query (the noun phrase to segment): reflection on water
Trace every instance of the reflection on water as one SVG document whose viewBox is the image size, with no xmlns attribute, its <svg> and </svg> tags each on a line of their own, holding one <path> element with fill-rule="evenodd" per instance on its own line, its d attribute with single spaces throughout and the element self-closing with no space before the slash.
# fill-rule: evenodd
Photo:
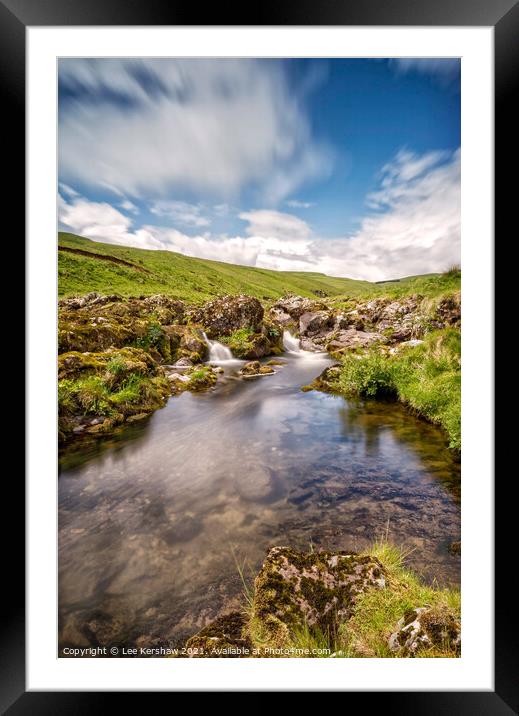
<svg viewBox="0 0 519 716">
<path fill-rule="evenodd" d="M 460 538 L 459 467 L 446 448 L 444 435 L 436 428 L 409 415 L 401 406 L 388 403 L 351 401 L 317 392 L 303 393 L 298 388 L 314 379 L 331 361 L 319 355 L 306 360 L 291 355 L 275 375 L 246 381 L 237 378 L 238 364 L 228 366 L 224 380 L 211 392 L 199 395 L 187 393 L 172 399 L 143 424 L 133 425 L 116 438 L 74 449 L 62 456 L 59 489 L 60 646 L 123 645 L 162 643 L 177 644 L 218 614 L 240 604 L 242 587 L 234 559 L 246 559 L 253 574 L 258 569 L 269 546 L 283 544 L 306 550 L 312 545 L 329 549 L 364 549 L 389 526 L 390 539 L 414 549 L 408 562 L 428 580 L 459 584 L 459 559 L 447 553 L 447 544 Z"/>
</svg>

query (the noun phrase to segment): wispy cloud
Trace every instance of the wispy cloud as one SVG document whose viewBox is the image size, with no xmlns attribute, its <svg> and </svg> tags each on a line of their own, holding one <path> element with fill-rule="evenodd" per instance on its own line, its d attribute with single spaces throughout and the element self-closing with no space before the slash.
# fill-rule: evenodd
<svg viewBox="0 0 519 716">
<path fill-rule="evenodd" d="M 291 199 L 293 200 L 287 200 L 285 204 L 291 208 L 302 209 L 312 208 L 311 207 L 315 206 L 315 203 L 311 202 L 306 202 L 295 199 Z"/>
<path fill-rule="evenodd" d="M 309 178 L 326 174 L 330 166 L 330 152 L 313 137 L 304 101 L 290 86 L 282 65 L 275 61 L 236 60 L 114 59 L 64 59 L 59 62 L 60 97 L 59 144 L 60 175 L 66 183 L 94 187 L 103 186 L 132 197 L 162 195 L 176 187 L 225 199 L 236 195 L 246 187 L 253 188 L 270 203 L 283 199 Z"/>
<path fill-rule="evenodd" d="M 202 215 L 202 207 L 199 205 L 194 205 L 186 202 L 170 200 L 160 200 L 153 203 L 150 208 L 150 212 L 159 217 L 170 219 L 172 221 L 183 226 L 192 226 L 196 227 L 209 226 L 211 222 L 210 219 Z"/>
<path fill-rule="evenodd" d="M 126 199 L 120 203 L 119 207 L 126 211 L 128 211 L 134 214 L 140 213 L 139 212 L 139 210 L 137 206 L 132 202 Z"/>
<path fill-rule="evenodd" d="M 458 58 L 392 58 L 389 62 L 391 66 L 397 74 L 417 73 L 430 76 L 433 80 L 444 87 L 451 87 L 458 86 L 459 82 L 461 67 L 461 60 Z"/>
</svg>

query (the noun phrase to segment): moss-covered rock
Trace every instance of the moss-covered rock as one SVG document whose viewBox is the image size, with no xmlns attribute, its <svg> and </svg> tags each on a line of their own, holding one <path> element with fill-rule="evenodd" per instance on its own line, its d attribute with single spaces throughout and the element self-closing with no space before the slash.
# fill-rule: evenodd
<svg viewBox="0 0 519 716">
<path fill-rule="evenodd" d="M 135 416 L 141 417 L 164 405 L 166 399 L 172 392 L 162 369 L 148 352 L 134 347 L 121 349 L 110 349 L 104 352 L 90 353 L 69 352 L 58 356 L 58 419 L 60 440 L 65 440 L 73 435 L 89 434 L 100 435 L 106 434 L 125 421 Z"/>
<path fill-rule="evenodd" d="M 239 373 L 245 377 L 251 377 L 271 374 L 276 372 L 274 370 L 271 366 L 265 365 L 261 365 L 259 361 L 250 361 L 244 365 Z"/>
<path fill-rule="evenodd" d="M 255 332 L 260 331 L 264 314 L 264 310 L 259 300 L 250 296 L 241 295 L 237 296 L 225 296 L 209 302 L 192 313 L 192 320 L 204 326 L 210 338 L 216 338 L 220 336 L 227 336 L 240 329 L 251 329 Z"/>
<path fill-rule="evenodd" d="M 394 632 L 389 636 L 388 644 L 391 651 L 397 653 L 401 656 L 415 656 L 419 651 L 436 650 L 444 650 L 457 653 L 461 652 L 461 626 L 459 618 L 449 608 L 434 608 L 420 607 L 408 611 L 399 621 Z"/>
<path fill-rule="evenodd" d="M 370 588 L 380 589 L 385 587 L 384 569 L 376 558 L 344 552 L 333 552 L 301 553 L 287 547 L 276 547 L 270 550 L 256 579 L 253 606 L 253 619 L 256 631 L 260 632 L 266 643 L 281 646 L 289 641 L 293 630 L 303 627 L 315 628 L 331 636 L 337 631 L 339 624 L 351 615 L 357 595 Z"/>
<path fill-rule="evenodd" d="M 241 658 L 251 656 L 253 647 L 248 632 L 248 624 L 243 612 L 233 612 L 217 619 L 188 640 L 185 645 L 187 657 L 209 658 L 222 657 Z"/>
</svg>

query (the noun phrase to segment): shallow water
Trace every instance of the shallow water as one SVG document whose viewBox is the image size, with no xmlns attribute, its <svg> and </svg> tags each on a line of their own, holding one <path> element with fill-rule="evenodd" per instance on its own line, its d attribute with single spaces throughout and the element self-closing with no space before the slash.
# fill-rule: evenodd
<svg viewBox="0 0 519 716">
<path fill-rule="evenodd" d="M 237 378 L 238 362 L 225 364 L 225 375 L 214 390 L 204 394 L 183 393 L 143 422 L 127 428 L 117 437 L 70 450 L 62 456 L 59 483 L 59 554 L 60 646 L 148 644 L 155 639 L 176 645 L 217 615 L 241 604 L 243 590 L 236 563 L 245 564 L 245 578 L 256 572 L 270 546 L 283 544 L 298 548 L 363 549 L 388 530 L 390 539 L 413 550 L 407 562 L 427 580 L 459 585 L 459 558 L 448 554 L 447 544 L 460 538 L 459 467 L 446 447 L 445 436 L 437 428 L 415 418 L 398 404 L 354 401 L 317 392 L 299 391 L 332 362 L 323 356 L 286 355 L 287 364 L 275 368 L 277 374 L 251 380 Z"/>
</svg>

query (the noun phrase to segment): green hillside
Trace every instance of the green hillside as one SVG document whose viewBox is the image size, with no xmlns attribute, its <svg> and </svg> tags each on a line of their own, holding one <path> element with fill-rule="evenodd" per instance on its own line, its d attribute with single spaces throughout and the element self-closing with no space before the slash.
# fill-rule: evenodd
<svg viewBox="0 0 519 716">
<path fill-rule="evenodd" d="M 456 267 L 442 274 L 411 276 L 391 281 L 373 283 L 345 278 L 331 277 L 321 273 L 280 271 L 256 268 L 196 258 L 169 251 L 147 250 L 96 242 L 73 234 L 60 232 L 58 236 L 59 296 L 81 295 L 93 291 L 104 293 L 117 293 L 123 296 L 151 295 L 159 293 L 191 302 L 203 302 L 215 296 L 242 293 L 266 300 L 275 299 L 287 293 L 316 298 L 323 296 L 339 299 L 366 298 L 384 295 L 396 298 L 415 292 L 429 297 L 460 289 L 461 273 Z"/>
<path fill-rule="evenodd" d="M 373 291 L 373 284 L 365 281 L 331 277 L 319 273 L 275 271 L 195 258 L 168 251 L 146 250 L 96 242 L 73 234 L 59 232 L 58 240 L 58 258 L 59 296 L 83 294 L 92 291 L 103 293 L 118 293 L 124 296 L 135 295 L 166 294 L 176 298 L 196 302 L 201 302 L 218 295 L 244 293 L 262 299 L 275 299 L 288 292 L 309 297 L 347 295 L 352 296 L 363 296 Z"/>
</svg>

